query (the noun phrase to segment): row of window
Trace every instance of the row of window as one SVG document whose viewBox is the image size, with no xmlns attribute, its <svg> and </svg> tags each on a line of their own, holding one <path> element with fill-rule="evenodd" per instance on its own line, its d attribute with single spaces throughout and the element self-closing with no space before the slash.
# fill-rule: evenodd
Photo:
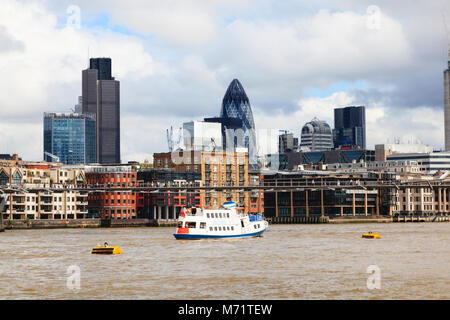
<svg viewBox="0 0 450 320">
<path fill-rule="evenodd" d="M 213 227 L 209 227 L 209 230 L 212 231 L 234 231 L 234 226 L 217 226 Z"/>
<path fill-rule="evenodd" d="M 217 213 L 207 213 L 207 218 L 230 218 L 230 216 L 229 212 L 225 213 L 219 212 L 215 212 Z"/>
</svg>

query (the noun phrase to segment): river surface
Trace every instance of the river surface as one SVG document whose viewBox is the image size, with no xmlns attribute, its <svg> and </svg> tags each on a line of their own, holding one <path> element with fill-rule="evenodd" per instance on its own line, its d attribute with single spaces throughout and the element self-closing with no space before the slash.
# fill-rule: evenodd
<svg viewBox="0 0 450 320">
<path fill-rule="evenodd" d="M 450 223 L 380 223 L 368 224 L 271 225 L 263 237 L 241 239 L 180 241 L 173 238 L 174 228 L 69 229 L 49 230 L 8 230 L 0 235 L 0 299 L 450 299 Z M 104 242 L 121 247 L 123 255 L 91 255 L 91 247 Z M 381 239 L 362 239 L 361 234 L 370 230 L 381 234 Z M 377 269 L 375 274 L 368 273 L 368 267 Z"/>
</svg>

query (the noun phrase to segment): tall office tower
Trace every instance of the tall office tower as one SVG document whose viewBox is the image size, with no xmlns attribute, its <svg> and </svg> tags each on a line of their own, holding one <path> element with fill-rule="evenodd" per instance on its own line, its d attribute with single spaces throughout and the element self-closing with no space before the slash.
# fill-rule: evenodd
<svg viewBox="0 0 450 320">
<path fill-rule="evenodd" d="M 67 164 L 75 164 L 96 163 L 96 124 L 95 115 L 83 114 L 57 113 L 44 113 L 44 161 L 53 162 L 58 161 Z"/>
<path fill-rule="evenodd" d="M 97 156 L 99 164 L 118 164 L 121 162 L 120 157 L 120 85 L 119 81 L 111 80 L 99 80 L 97 84 Z"/>
<path fill-rule="evenodd" d="M 114 77 L 112 77 L 112 71 L 111 73 L 112 67 L 112 63 L 110 58 L 91 58 L 90 61 L 90 69 L 94 69 L 98 70 L 98 80 L 114 80 Z"/>
<path fill-rule="evenodd" d="M 104 164 L 116 164 L 121 162 L 120 157 L 120 82 L 114 79 L 111 75 L 111 58 L 90 58 L 90 68 L 82 71 L 82 109 L 83 113 L 95 113 L 97 121 L 97 162 Z"/>
<path fill-rule="evenodd" d="M 350 106 L 348 107 L 334 109 L 334 117 L 335 127 L 333 131 L 334 147 L 344 149 L 366 149 L 366 139 L 365 116 L 365 106 Z"/>
<path fill-rule="evenodd" d="M 248 157 L 250 167 L 254 167 L 257 163 L 255 126 L 252 112 L 249 100 L 241 83 L 237 79 L 233 79 L 226 92 L 223 99 L 220 117 L 214 118 L 205 118 L 204 122 L 218 122 L 222 124 L 223 139 L 224 149 L 227 151 L 234 151 L 238 148 L 247 148 L 249 156 Z"/>
<path fill-rule="evenodd" d="M 333 136 L 332 131 L 329 125 L 324 121 L 314 118 L 313 120 L 305 124 L 302 129 L 301 134 L 301 139 L 300 148 L 307 148 L 307 150 L 314 152 L 318 151 L 322 151 L 331 150 L 333 147 Z"/>
<path fill-rule="evenodd" d="M 450 150 L 450 48 L 449 50 L 448 67 L 444 72 L 444 118 L 445 138 L 445 150 L 448 151 Z"/>
</svg>

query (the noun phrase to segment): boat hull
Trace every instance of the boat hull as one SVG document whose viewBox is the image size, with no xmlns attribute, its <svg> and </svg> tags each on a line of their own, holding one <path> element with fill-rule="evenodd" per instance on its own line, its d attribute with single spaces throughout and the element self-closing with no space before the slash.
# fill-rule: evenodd
<svg viewBox="0 0 450 320">
<path fill-rule="evenodd" d="M 252 237 L 256 237 L 261 236 L 265 229 L 254 233 L 241 234 L 231 235 L 216 235 L 196 234 L 189 234 L 185 233 L 175 234 L 174 235 L 175 238 L 180 240 L 184 239 L 186 240 L 207 239 L 214 239 L 233 238 Z"/>
</svg>

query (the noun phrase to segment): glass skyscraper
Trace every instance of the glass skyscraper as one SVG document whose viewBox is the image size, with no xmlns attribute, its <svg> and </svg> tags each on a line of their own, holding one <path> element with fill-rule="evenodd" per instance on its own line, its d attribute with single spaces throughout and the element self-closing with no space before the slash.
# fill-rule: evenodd
<svg viewBox="0 0 450 320">
<path fill-rule="evenodd" d="M 220 117 L 210 118 L 205 118 L 204 122 L 217 122 L 222 124 L 223 146 L 224 150 L 229 151 L 235 151 L 236 149 L 241 147 L 248 148 L 249 166 L 252 167 L 256 164 L 256 141 L 255 126 L 252 111 L 249 100 L 243 87 L 238 79 L 233 79 L 228 88 L 223 98 Z"/>
<path fill-rule="evenodd" d="M 366 138 L 365 115 L 365 106 L 350 106 L 348 107 L 334 109 L 334 122 L 335 126 L 333 133 L 334 147 L 344 149 L 366 149 Z"/>
<path fill-rule="evenodd" d="M 62 163 L 69 164 L 96 163 L 96 122 L 95 115 L 85 114 L 51 113 L 44 113 L 44 161 L 53 162 L 57 160 Z"/>
<path fill-rule="evenodd" d="M 96 134 L 97 140 L 96 144 L 97 156 L 97 162 L 103 164 L 117 164 L 121 162 L 120 158 L 120 82 L 111 76 L 112 72 L 111 68 L 112 64 L 110 58 L 91 58 L 89 68 L 82 71 L 82 110 L 83 114 L 95 114 L 97 123 Z"/>
</svg>

